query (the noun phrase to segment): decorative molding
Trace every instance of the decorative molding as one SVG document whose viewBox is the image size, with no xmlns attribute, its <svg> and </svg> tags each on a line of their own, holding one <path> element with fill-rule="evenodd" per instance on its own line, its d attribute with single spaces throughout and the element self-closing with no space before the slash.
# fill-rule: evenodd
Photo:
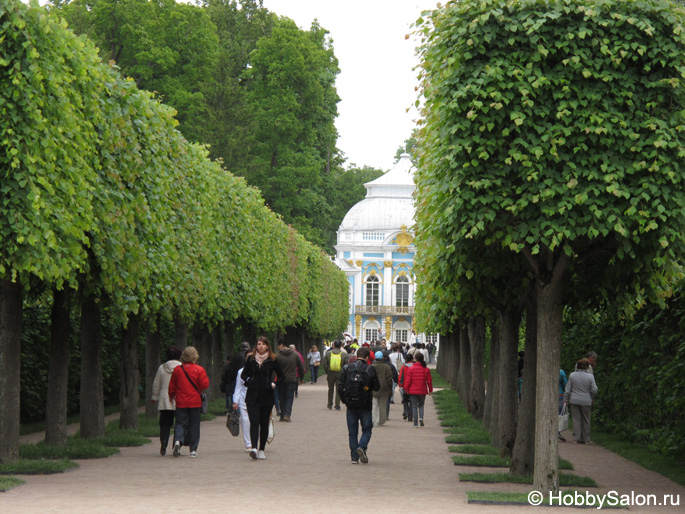
<svg viewBox="0 0 685 514">
<path fill-rule="evenodd" d="M 404 254 L 409 252 L 409 246 L 414 242 L 414 238 L 407 230 L 407 226 L 402 224 L 401 228 L 401 232 L 397 234 L 395 238 L 391 242 L 391 244 L 395 243 L 398 247 L 398 253 Z"/>
<path fill-rule="evenodd" d="M 384 266 L 387 267 L 392 267 L 393 263 L 393 261 L 391 260 L 387 261 L 384 261 Z"/>
<path fill-rule="evenodd" d="M 360 267 L 363 265 L 363 261 L 361 260 L 357 260 L 356 263 L 357 266 Z"/>
</svg>

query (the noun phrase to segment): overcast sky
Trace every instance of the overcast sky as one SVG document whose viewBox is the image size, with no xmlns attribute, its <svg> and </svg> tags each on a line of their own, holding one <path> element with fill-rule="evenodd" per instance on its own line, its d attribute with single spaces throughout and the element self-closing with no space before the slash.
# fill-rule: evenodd
<svg viewBox="0 0 685 514">
<path fill-rule="evenodd" d="M 411 134 L 418 116 L 413 106 L 417 98 L 417 73 L 411 69 L 418 63 L 415 52 L 418 41 L 412 37 L 406 41 L 405 35 L 410 33 L 412 24 L 419 18 L 421 11 L 435 8 L 438 0 L 263 0 L 264 7 L 275 13 L 291 18 L 303 29 L 309 29 L 313 20 L 318 19 L 320 25 L 330 33 L 341 71 L 335 84 L 342 101 L 338 104 L 339 116 L 336 123 L 339 134 L 338 147 L 347 159 L 347 164 L 366 165 L 386 170 L 392 168 L 396 151 Z"/>
</svg>

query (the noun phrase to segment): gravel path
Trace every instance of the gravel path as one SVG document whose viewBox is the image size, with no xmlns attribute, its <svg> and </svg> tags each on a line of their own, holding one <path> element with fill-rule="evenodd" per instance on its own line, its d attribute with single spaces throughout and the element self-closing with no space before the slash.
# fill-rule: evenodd
<svg viewBox="0 0 685 514">
<path fill-rule="evenodd" d="M 299 514 L 339 512 L 351 509 L 358 513 L 391 513 L 409 510 L 423 513 L 477 513 L 482 514 L 532 512 L 535 507 L 467 504 L 465 491 L 530 491 L 530 486 L 511 484 L 487 484 L 459 483 L 459 472 L 488 472 L 494 469 L 453 466 L 431 397 L 426 398 L 425 428 L 415 429 L 401 418 L 401 404 L 391 405 L 390 418 L 386 426 L 374 429 L 368 452 L 369 464 L 350 465 L 344 405 L 342 411 L 326 410 L 326 382 L 320 379 L 317 385 L 303 384 L 294 405 L 292 423 L 276 422 L 276 440 L 266 448 L 266 461 L 253 461 L 243 450 L 242 436 L 233 438 L 225 427 L 223 418 L 201 423 L 201 439 L 197 459 L 189 459 L 186 447 L 181 457 L 160 457 L 157 440 L 143 447 L 121 449 L 121 453 L 107 459 L 80 460 L 78 469 L 57 475 L 23 477 L 27 483 L 0 495 L 0 513 L 14 514 L 49 513 L 145 513 L 241 513 Z M 667 494 L 679 495 L 680 507 L 631 506 L 630 511 L 644 513 L 685 513 L 685 489 L 600 447 L 561 443 L 560 454 L 574 464 L 576 474 L 592 476 L 600 486 L 591 492 L 602 494 L 614 490 L 620 494 L 655 494 L 658 502 Z M 543 514 L 568 513 L 568 508 L 544 508 Z M 26 436 L 21 442 L 35 441 L 36 437 Z"/>
</svg>

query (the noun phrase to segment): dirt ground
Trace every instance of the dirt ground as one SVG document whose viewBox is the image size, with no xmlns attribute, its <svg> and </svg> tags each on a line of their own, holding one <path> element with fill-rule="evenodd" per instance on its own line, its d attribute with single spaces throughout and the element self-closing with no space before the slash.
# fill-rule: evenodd
<svg viewBox="0 0 685 514">
<path fill-rule="evenodd" d="M 374 428 L 368 452 L 369 464 L 350 465 L 344 405 L 340 411 L 326 409 L 326 381 L 320 379 L 317 385 L 302 384 L 295 402 L 291 423 L 277 422 L 275 440 L 266 449 L 267 460 L 254 461 L 244 452 L 242 436 L 232 438 L 222 417 L 202 424 L 198 459 L 190 459 L 186 447 L 181 457 L 159 456 L 159 442 L 135 448 L 122 448 L 121 453 L 106 459 L 81 460 L 76 470 L 54 475 L 22 477 L 27 483 L 0 495 L 0 514 L 58 513 L 110 514 L 115 513 L 240 513 L 301 514 L 352 510 L 356 513 L 390 513 L 408 511 L 428 513 L 525 513 L 537 510 L 531 506 L 515 506 L 467 504 L 466 491 L 531 491 L 531 486 L 512 484 L 478 484 L 458 481 L 459 472 L 488 472 L 496 469 L 453 466 L 431 397 L 426 400 L 425 428 L 415 429 L 401 418 L 401 404 L 391 405 L 390 420 L 382 427 Z M 656 495 L 651 506 L 630 506 L 631 513 L 685 513 L 685 488 L 599 447 L 560 443 L 560 455 L 574 464 L 576 474 L 592 476 L 600 487 L 588 491 L 600 494 L 616 491 L 615 495 Z M 665 494 L 671 494 L 679 506 L 657 506 Z M 570 512 L 568 508 L 546 507 L 542 513 Z M 36 435 L 22 438 L 22 442 L 35 442 Z"/>
</svg>

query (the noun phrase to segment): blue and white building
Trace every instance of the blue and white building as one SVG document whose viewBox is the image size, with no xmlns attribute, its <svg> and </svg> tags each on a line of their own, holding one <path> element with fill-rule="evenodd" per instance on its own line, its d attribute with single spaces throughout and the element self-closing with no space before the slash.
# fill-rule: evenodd
<svg viewBox="0 0 685 514">
<path fill-rule="evenodd" d="M 415 188 L 413 177 L 415 169 L 408 154 L 402 154 L 396 165 L 381 177 L 365 184 L 367 191 L 365 199 L 353 206 L 343 220 L 338 230 L 335 263 L 346 273 L 350 286 L 350 304 L 348 332 L 361 343 L 385 337 L 389 341 L 412 342 L 412 337 L 416 283 L 413 268 L 415 252 L 413 227 L 415 210 L 413 195 Z M 437 336 L 420 336 L 417 341 L 426 342 L 430 339 L 437 343 Z"/>
</svg>

